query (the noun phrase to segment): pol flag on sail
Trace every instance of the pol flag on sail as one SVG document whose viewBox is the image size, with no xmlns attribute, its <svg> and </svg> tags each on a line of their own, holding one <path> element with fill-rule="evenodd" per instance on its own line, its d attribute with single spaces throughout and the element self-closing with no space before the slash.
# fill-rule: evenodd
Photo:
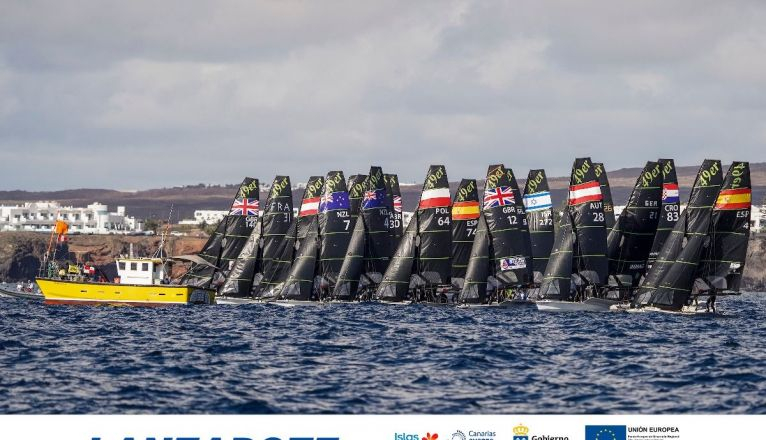
<svg viewBox="0 0 766 440">
<path fill-rule="evenodd" d="M 433 188 L 431 189 L 423 190 L 419 206 L 419 209 L 426 209 L 431 208 L 446 207 L 450 205 L 451 201 L 449 190 L 449 188 Z"/>
<path fill-rule="evenodd" d="M 552 207 L 552 202 L 550 194 L 551 193 L 546 191 L 532 194 L 525 194 L 523 197 L 523 201 L 525 208 L 527 212 L 532 212 L 544 210 L 548 209 Z"/>
</svg>

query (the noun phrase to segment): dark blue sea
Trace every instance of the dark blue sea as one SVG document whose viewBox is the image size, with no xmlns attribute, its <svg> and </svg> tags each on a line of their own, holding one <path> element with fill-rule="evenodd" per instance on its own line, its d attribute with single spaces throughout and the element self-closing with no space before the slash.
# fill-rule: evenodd
<svg viewBox="0 0 766 440">
<path fill-rule="evenodd" d="M 766 294 L 746 294 L 718 300 L 722 316 L 683 316 L 655 313 L 544 313 L 531 309 L 461 309 L 441 307 L 363 304 L 288 308 L 272 305 L 148 308 L 47 306 L 23 300 L 0 298 L 0 413 L 578 413 L 766 413 Z"/>
</svg>

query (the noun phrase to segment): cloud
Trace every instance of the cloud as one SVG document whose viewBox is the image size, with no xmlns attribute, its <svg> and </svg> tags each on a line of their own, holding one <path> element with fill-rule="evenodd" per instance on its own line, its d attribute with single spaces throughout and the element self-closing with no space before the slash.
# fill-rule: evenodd
<svg viewBox="0 0 766 440">
<path fill-rule="evenodd" d="M 763 25 L 766 7 L 762 2 L 649 1 L 634 5 L 601 1 L 488 2 L 456 0 L 452 1 L 400 2 L 109 2 L 16 2 L 4 6 L 0 21 L 0 166 L 0 189 L 84 187 L 143 188 L 201 182 L 236 183 L 246 174 L 268 181 L 277 173 L 288 174 L 297 182 L 335 168 L 351 173 L 365 171 L 372 162 L 400 175 L 403 181 L 420 181 L 430 163 L 444 163 L 451 178 L 483 176 L 489 163 L 504 162 L 522 176 L 528 168 L 546 167 L 551 175 L 566 174 L 575 156 L 590 155 L 612 168 L 641 165 L 648 159 L 671 156 L 681 164 L 693 164 L 705 157 L 766 161 L 763 125 L 766 102 Z"/>
</svg>

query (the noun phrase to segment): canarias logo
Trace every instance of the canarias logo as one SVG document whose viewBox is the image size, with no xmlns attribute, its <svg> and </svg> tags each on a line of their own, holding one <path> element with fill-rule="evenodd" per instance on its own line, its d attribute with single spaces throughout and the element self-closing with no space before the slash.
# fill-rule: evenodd
<svg viewBox="0 0 766 440">
<path fill-rule="evenodd" d="M 439 436 L 438 435 L 437 433 L 432 433 L 434 434 L 428 433 L 424 437 L 423 436 L 421 440 L 437 440 Z"/>
</svg>

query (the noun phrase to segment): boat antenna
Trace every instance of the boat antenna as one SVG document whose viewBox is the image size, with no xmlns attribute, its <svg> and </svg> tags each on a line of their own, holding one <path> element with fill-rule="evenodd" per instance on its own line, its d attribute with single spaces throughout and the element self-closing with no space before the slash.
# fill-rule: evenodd
<svg viewBox="0 0 766 440">
<path fill-rule="evenodd" d="M 167 222 L 164 230 L 161 235 L 161 239 L 160 244 L 154 255 L 155 258 L 163 258 L 165 253 L 164 248 L 167 236 L 170 230 L 173 210 L 174 205 L 171 204 Z"/>
</svg>

